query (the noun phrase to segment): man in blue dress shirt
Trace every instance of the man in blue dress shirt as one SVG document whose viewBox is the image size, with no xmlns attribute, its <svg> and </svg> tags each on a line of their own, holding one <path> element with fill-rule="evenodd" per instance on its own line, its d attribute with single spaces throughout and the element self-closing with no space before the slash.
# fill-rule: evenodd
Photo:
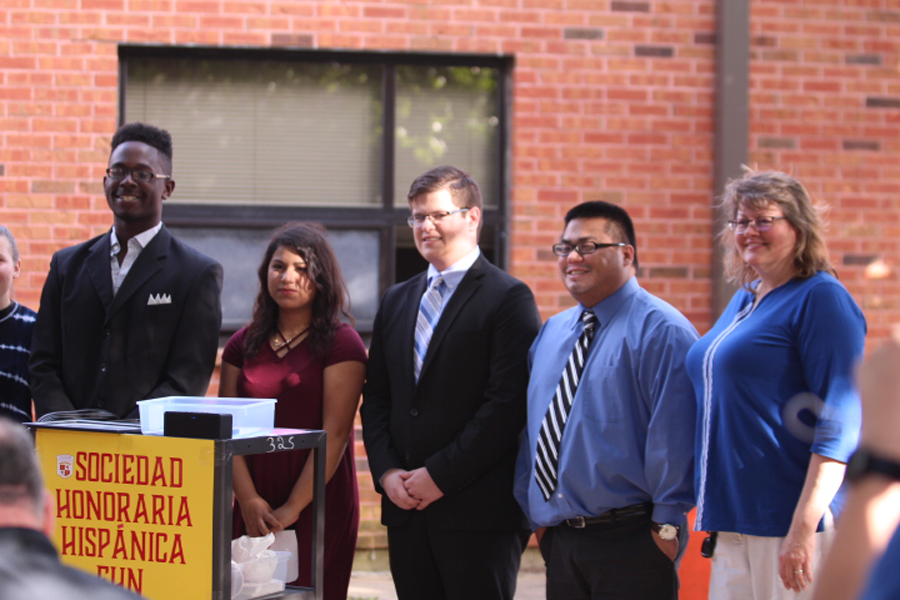
<svg viewBox="0 0 900 600">
<path fill-rule="evenodd" d="M 584 202 L 568 212 L 561 241 L 554 246 L 562 280 L 578 305 L 547 320 L 529 351 L 528 428 L 517 461 L 515 495 L 537 533 L 547 568 L 547 599 L 613 598 L 658 599 L 678 598 L 677 560 L 687 541 L 686 513 L 694 506 L 693 481 L 695 398 L 683 361 L 689 348 L 699 338 L 695 329 L 676 309 L 642 289 L 635 278 L 638 263 L 634 227 L 626 210 L 605 202 Z M 572 352 L 579 341 L 587 351 Z"/>
</svg>

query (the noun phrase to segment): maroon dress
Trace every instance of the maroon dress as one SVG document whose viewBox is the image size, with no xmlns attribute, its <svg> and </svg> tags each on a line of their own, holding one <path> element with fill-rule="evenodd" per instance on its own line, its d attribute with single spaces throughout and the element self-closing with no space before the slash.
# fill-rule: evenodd
<svg viewBox="0 0 900 600">
<path fill-rule="evenodd" d="M 266 342 L 254 359 L 245 361 L 243 347 L 246 328 L 240 330 L 230 339 L 223 353 L 223 361 L 241 369 L 237 384 L 237 394 L 242 397 L 276 398 L 275 426 L 280 428 L 321 429 L 323 424 L 323 375 L 325 367 L 345 361 L 367 362 L 366 350 L 358 334 L 350 325 L 341 324 L 336 332 L 332 346 L 322 358 L 314 358 L 305 340 L 280 359 Z M 359 520 L 359 499 L 354 458 L 352 431 L 347 447 L 333 476 L 326 487 L 324 557 L 324 596 L 326 600 L 342 600 L 346 598 L 357 539 Z M 257 491 L 273 509 L 282 506 L 287 500 L 309 456 L 309 450 L 246 456 L 249 470 Z M 291 529 L 296 529 L 298 540 L 299 577 L 293 585 L 310 585 L 312 510 L 307 506 Z M 233 534 L 236 538 L 246 533 L 240 509 L 235 505 Z"/>
</svg>

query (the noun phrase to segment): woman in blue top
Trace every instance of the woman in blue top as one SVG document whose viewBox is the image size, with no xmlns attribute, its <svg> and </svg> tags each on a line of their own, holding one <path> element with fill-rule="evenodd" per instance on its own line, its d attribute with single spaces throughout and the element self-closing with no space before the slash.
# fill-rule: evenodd
<svg viewBox="0 0 900 600">
<path fill-rule="evenodd" d="M 710 599 L 804 599 L 812 593 L 810 587 L 831 532 L 832 515 L 829 508 L 842 481 L 847 459 L 857 444 L 860 421 L 859 402 L 852 380 L 853 366 L 863 353 L 866 325 L 863 313 L 840 282 L 828 259 L 819 217 L 804 187 L 795 179 L 780 172 L 751 172 L 727 185 L 722 203 L 731 219 L 724 234 L 726 273 L 741 287 L 715 325 L 688 353 L 687 365 L 698 399 L 696 459 L 697 530 L 719 531 L 711 572 Z"/>
</svg>

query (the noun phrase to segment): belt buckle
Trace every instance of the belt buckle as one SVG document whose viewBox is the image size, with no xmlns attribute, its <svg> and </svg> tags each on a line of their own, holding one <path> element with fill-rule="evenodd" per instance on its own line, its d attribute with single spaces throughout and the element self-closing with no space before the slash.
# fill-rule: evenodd
<svg viewBox="0 0 900 600">
<path fill-rule="evenodd" d="M 586 525 L 585 521 L 585 517 L 579 516 L 568 520 L 568 524 L 572 527 L 578 529 L 584 529 Z"/>
</svg>

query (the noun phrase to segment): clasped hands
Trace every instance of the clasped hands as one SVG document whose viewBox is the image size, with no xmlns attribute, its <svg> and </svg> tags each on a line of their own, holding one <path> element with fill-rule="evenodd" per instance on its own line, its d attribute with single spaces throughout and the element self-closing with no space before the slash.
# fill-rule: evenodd
<svg viewBox="0 0 900 600">
<path fill-rule="evenodd" d="M 404 510 L 422 510 L 444 495 L 435 483 L 425 467 L 409 471 L 398 469 L 389 470 L 382 478 L 382 486 L 388 496 L 393 503 Z"/>
<path fill-rule="evenodd" d="M 278 532 L 298 521 L 300 511 L 295 509 L 287 504 L 273 510 L 269 504 L 262 497 L 258 496 L 240 504 L 247 534 L 252 537 L 256 537 Z"/>
</svg>

